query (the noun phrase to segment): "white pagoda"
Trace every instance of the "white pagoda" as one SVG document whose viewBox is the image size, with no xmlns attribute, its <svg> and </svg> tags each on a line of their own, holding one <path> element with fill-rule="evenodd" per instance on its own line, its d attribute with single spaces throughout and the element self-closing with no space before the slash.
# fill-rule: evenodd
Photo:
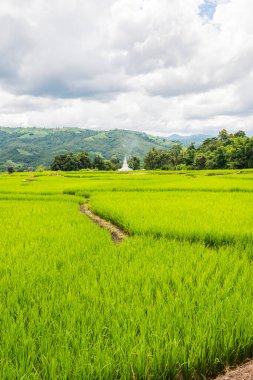
<svg viewBox="0 0 253 380">
<path fill-rule="evenodd" d="M 118 170 L 121 171 L 131 171 L 133 170 L 131 167 L 130 169 L 127 163 L 126 155 L 125 155 L 122 167 Z"/>
</svg>

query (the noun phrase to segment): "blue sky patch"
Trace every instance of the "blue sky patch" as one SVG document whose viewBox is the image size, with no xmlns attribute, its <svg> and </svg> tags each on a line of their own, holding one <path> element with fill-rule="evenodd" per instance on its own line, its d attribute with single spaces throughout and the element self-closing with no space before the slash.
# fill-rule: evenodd
<svg viewBox="0 0 253 380">
<path fill-rule="evenodd" d="M 201 4 L 199 8 L 200 12 L 199 13 L 201 17 L 206 17 L 211 20 L 212 20 L 213 17 L 215 13 L 217 5 L 217 1 L 215 0 L 205 0 L 203 4 Z"/>
</svg>

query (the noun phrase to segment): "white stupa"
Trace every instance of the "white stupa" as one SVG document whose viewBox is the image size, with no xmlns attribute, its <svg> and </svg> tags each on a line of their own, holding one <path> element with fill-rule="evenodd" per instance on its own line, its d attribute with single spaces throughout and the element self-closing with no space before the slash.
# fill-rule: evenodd
<svg viewBox="0 0 253 380">
<path fill-rule="evenodd" d="M 121 171 L 131 171 L 133 170 L 131 167 L 130 169 L 127 163 L 126 155 L 125 155 L 122 167 L 118 170 Z"/>
</svg>

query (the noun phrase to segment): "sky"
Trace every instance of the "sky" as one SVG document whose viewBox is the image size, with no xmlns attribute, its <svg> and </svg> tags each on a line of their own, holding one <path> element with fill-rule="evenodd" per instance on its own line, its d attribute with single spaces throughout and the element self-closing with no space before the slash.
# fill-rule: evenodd
<svg viewBox="0 0 253 380">
<path fill-rule="evenodd" d="M 253 135 L 253 0 L 31 0 L 1 0 L 0 5 L 0 126 L 77 127 L 100 130 L 106 130 L 115 128 L 142 131 L 155 135 L 166 136 L 174 133 L 185 134 L 217 134 L 223 127 L 231 133 L 242 129 Z"/>
</svg>

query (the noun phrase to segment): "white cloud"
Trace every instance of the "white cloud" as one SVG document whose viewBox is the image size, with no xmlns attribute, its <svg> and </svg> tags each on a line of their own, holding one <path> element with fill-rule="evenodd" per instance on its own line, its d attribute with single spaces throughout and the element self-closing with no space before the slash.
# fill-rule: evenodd
<svg viewBox="0 0 253 380">
<path fill-rule="evenodd" d="M 199 12 L 204 0 L 105 0 L 75 0 L 67 2 L 63 0 L 22 0 L 22 6 L 19 0 L 1 0 L 0 7 L 1 35 L 0 40 L 0 125 L 73 126 L 102 129 L 123 128 L 147 131 L 157 134 L 211 132 L 226 127 L 230 130 L 243 129 L 253 133 L 253 100 L 252 96 L 253 72 L 253 25 L 251 19 L 253 8 L 252 0 L 218 0 L 213 18 L 200 17 Z"/>
</svg>

